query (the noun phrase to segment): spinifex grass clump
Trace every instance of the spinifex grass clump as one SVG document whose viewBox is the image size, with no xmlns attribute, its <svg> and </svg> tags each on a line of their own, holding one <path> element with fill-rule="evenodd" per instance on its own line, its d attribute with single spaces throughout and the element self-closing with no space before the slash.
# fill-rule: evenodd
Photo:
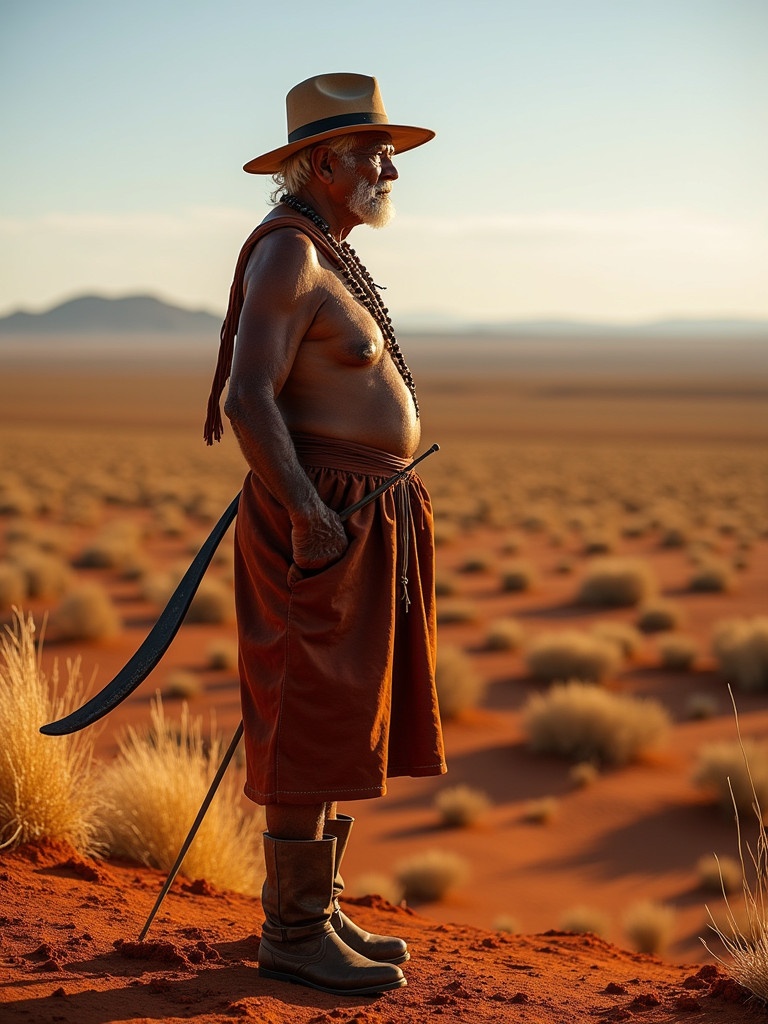
<svg viewBox="0 0 768 1024">
<path fill-rule="evenodd" d="M 221 737 L 214 737 L 208 746 L 203 740 L 200 717 L 192 721 L 184 705 L 179 722 L 166 722 L 159 697 L 152 706 L 152 729 L 146 736 L 129 727 L 119 744 L 119 752 L 114 762 L 104 769 L 100 782 L 102 801 L 100 810 L 101 832 L 111 854 L 168 871 L 172 867 L 218 767 L 223 752 Z M 258 892 L 263 876 L 260 836 L 264 826 L 261 814 L 245 815 L 239 803 L 239 785 L 234 772 L 225 776 L 180 870 L 189 878 L 202 878 L 220 887 L 252 894 Z"/>
<path fill-rule="evenodd" d="M 526 661 L 531 675 L 535 678 L 550 682 L 574 679 L 602 684 L 613 676 L 622 664 L 622 653 L 617 644 L 601 637 L 574 630 L 567 630 L 562 632 L 541 634 L 532 641 L 526 653 Z"/>
<path fill-rule="evenodd" d="M 44 736 L 38 731 L 41 725 L 62 718 L 81 704 L 84 698 L 79 661 L 67 663 L 67 684 L 61 689 L 56 664 L 50 682 L 43 675 L 35 645 L 34 619 L 14 610 L 13 628 L 8 628 L 0 641 L 0 842 L 5 848 L 45 838 L 66 839 L 82 853 L 95 852 L 95 832 L 93 823 L 94 789 L 91 772 L 94 738 L 93 730 L 88 730 L 61 737 Z"/>
<path fill-rule="evenodd" d="M 611 693 L 588 683 L 572 681 L 551 687 L 547 693 L 533 695 L 523 708 L 523 723 L 531 748 L 536 752 L 557 754 L 578 761 L 622 765 L 635 760 L 648 750 L 659 746 L 666 737 L 671 723 L 664 708 L 655 701 Z"/>
<path fill-rule="evenodd" d="M 768 689 L 768 616 L 754 616 L 756 617 L 725 620 L 717 624 L 713 633 L 712 647 L 723 674 L 742 690 L 755 691 Z"/>
<path fill-rule="evenodd" d="M 757 789 L 752 785 L 752 810 L 756 821 L 757 839 L 754 847 L 743 837 L 737 801 L 733 800 L 742 877 L 743 912 L 729 903 L 725 882 L 722 887 L 726 908 L 725 923 L 718 924 L 709 910 L 710 927 L 720 940 L 730 957 L 726 962 L 709 948 L 706 941 L 702 939 L 704 946 L 725 968 L 736 981 L 761 1000 L 768 1001 L 768 844 L 761 801 Z M 737 733 L 746 775 L 752 781 L 751 766 L 746 745 L 742 742 L 737 711 L 734 703 Z"/>
</svg>

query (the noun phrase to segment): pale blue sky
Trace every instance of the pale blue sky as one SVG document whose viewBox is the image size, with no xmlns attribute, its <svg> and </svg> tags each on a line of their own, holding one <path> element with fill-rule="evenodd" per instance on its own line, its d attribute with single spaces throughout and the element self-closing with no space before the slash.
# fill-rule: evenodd
<svg viewBox="0 0 768 1024">
<path fill-rule="evenodd" d="M 252 0 L 138 0 L 123 6 L 99 0 L 0 0 L 0 126 L 4 152 L 0 206 L 0 314 L 21 307 L 36 310 L 82 291 L 115 295 L 148 291 L 185 304 L 222 310 L 239 244 L 263 215 L 270 181 L 242 173 L 242 162 L 285 141 L 285 91 L 313 73 L 355 70 L 377 75 L 391 120 L 433 127 L 438 138 L 398 160 L 397 217 L 384 232 L 357 229 L 352 240 L 377 279 L 389 285 L 388 301 L 405 320 L 424 314 L 484 320 L 555 316 L 632 321 L 677 314 L 768 316 L 768 2 L 764 0 L 436 0 L 320 4 L 297 0 L 286 6 Z"/>
</svg>

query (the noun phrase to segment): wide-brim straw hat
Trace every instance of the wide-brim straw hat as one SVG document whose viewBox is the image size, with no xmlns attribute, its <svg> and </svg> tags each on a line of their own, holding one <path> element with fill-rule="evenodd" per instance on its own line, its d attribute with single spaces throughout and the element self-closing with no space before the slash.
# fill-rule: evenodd
<svg viewBox="0 0 768 1024">
<path fill-rule="evenodd" d="M 289 91 L 286 98 L 288 140 L 287 144 L 246 162 L 243 169 L 248 173 L 261 174 L 275 173 L 286 158 L 308 146 L 336 136 L 364 131 L 386 132 L 390 136 L 396 152 L 400 153 L 417 147 L 431 140 L 435 133 L 427 128 L 390 124 L 382 100 L 377 80 L 373 77 L 350 73 L 336 73 L 314 76 L 299 84 Z"/>
</svg>

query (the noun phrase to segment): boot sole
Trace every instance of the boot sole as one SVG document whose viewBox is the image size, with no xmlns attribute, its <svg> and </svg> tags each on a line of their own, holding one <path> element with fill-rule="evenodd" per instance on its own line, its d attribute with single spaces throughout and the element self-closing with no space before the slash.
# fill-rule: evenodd
<svg viewBox="0 0 768 1024">
<path fill-rule="evenodd" d="M 259 967 L 258 972 L 260 977 L 283 981 L 308 987 L 335 995 L 348 996 L 374 995 L 407 986 L 407 982 L 405 978 L 385 985 L 381 985 L 351 989 L 340 989 L 317 984 L 298 976 L 274 971 Z"/>
</svg>

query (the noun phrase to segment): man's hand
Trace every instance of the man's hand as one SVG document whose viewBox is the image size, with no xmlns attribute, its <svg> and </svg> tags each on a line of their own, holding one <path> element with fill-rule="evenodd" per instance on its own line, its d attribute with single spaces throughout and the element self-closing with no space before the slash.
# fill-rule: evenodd
<svg viewBox="0 0 768 1024">
<path fill-rule="evenodd" d="M 342 521 L 336 513 L 319 500 L 308 514 L 292 517 L 292 544 L 294 564 L 302 569 L 320 569 L 341 557 L 349 544 Z"/>
</svg>

